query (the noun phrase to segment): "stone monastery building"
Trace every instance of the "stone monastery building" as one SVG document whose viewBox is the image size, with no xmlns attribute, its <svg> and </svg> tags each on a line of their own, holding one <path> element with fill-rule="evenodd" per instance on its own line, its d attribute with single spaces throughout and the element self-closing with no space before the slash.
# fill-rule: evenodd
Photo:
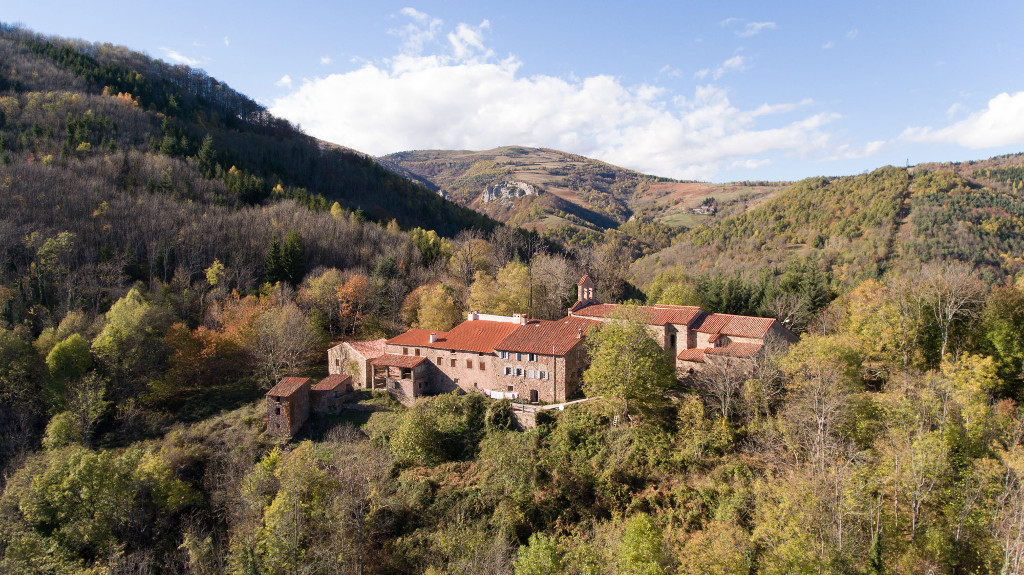
<svg viewBox="0 0 1024 575">
<path fill-rule="evenodd" d="M 523 315 L 497 316 L 470 312 L 466 320 L 447 332 L 413 329 L 391 339 L 368 342 L 345 342 L 328 350 L 330 373 L 352 373 L 358 387 L 366 389 L 388 389 L 401 400 L 408 401 L 420 396 L 459 390 L 479 393 L 496 398 L 507 398 L 554 403 L 566 401 L 579 390 L 587 361 L 584 344 L 587 331 L 602 322 L 613 321 L 624 306 L 597 302 L 593 281 L 585 275 L 577 285 L 577 302 L 569 309 L 566 317 L 554 321 L 530 319 Z M 775 319 L 708 313 L 695 306 L 654 305 L 638 306 L 654 339 L 676 359 L 677 369 L 683 373 L 692 372 L 714 358 L 749 359 L 761 352 L 766 342 L 773 339 L 785 344 L 796 341 L 796 336 Z"/>
<path fill-rule="evenodd" d="M 413 329 L 387 340 L 344 342 L 328 350 L 329 377 L 313 388 L 305 378 L 285 378 L 268 393 L 268 433 L 292 436 L 304 422 L 312 406 L 314 411 L 332 411 L 345 391 L 355 389 L 386 389 L 405 404 L 411 404 L 418 397 L 454 391 L 479 393 L 497 399 L 518 399 L 533 402 L 559 403 L 567 401 L 579 390 L 588 361 L 584 345 L 587 332 L 601 322 L 615 321 L 624 305 L 599 303 L 595 298 L 594 282 L 586 275 L 577 284 L 578 299 L 565 317 L 555 321 L 531 319 L 524 315 L 500 316 L 469 312 L 467 319 L 447 332 Z M 666 352 L 673 356 L 680 374 L 694 373 L 710 361 L 747 361 L 763 351 L 770 341 L 786 346 L 798 338 L 775 319 L 710 313 L 693 306 L 655 305 L 638 307 L 652 336 Z"/>
</svg>

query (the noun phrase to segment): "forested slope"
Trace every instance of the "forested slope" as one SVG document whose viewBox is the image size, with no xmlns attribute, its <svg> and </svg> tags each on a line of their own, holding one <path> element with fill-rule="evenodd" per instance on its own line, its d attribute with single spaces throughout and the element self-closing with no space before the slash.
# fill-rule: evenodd
<svg viewBox="0 0 1024 575">
<path fill-rule="evenodd" d="M 388 172 L 366 156 L 306 136 L 256 103 L 201 72 L 184 66 L 171 66 L 119 47 L 48 38 L 6 26 L 0 35 L 3 73 L 0 90 L 5 95 L 1 125 L 7 162 L 29 158 L 63 160 L 55 167 L 74 171 L 74 160 L 123 152 L 157 153 L 184 160 L 201 176 L 225 182 L 206 199 L 228 206 L 255 204 L 274 198 L 289 197 L 323 210 L 336 200 L 349 209 L 361 209 L 369 216 L 382 221 L 397 219 L 404 227 L 423 226 L 449 236 L 466 227 L 492 227 L 486 218 L 438 198 L 431 190 Z M 126 173 L 119 182 L 153 186 L 157 184 Z"/>
<path fill-rule="evenodd" d="M 438 200 L 413 190 L 409 206 L 401 183 L 360 158 L 321 148 L 209 79 L 107 46 L 79 45 L 5 28 L 0 37 L 0 455 L 0 573 L 117 574 L 380 573 L 451 574 L 1024 573 L 1024 290 L 1020 156 L 967 165 L 934 165 L 799 182 L 772 202 L 690 232 L 674 246 L 639 263 L 646 295 L 629 286 L 629 266 L 639 247 L 616 234 L 554 254 L 536 237 L 499 225 L 486 234 L 454 210 L 447 238 L 410 213 Z M 583 393 L 594 401 L 539 413 L 537 428 L 516 431 L 510 403 L 475 394 L 435 396 L 404 407 L 385 392 L 359 394 L 356 409 L 312 418 L 292 441 L 267 436 L 263 394 L 283 376 L 324 377 L 324 352 L 333 341 L 384 337 L 411 327 L 447 331 L 470 311 L 557 319 L 575 299 L 576 280 L 587 272 L 604 302 L 646 296 L 649 302 L 697 303 L 709 311 L 772 315 L 802 335 L 788 350 L 770 342 L 751 363 L 709 361 L 702 372 L 680 374 L 634 313 L 587 332 Z M 633 233 L 668 243 L 661 228 L 634 220 Z"/>
</svg>

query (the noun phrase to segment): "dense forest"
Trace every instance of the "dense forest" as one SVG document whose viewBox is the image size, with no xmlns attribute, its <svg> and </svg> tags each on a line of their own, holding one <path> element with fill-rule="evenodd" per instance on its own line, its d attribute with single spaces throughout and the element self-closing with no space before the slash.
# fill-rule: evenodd
<svg viewBox="0 0 1024 575">
<path fill-rule="evenodd" d="M 315 141 L 210 77 L 120 48 L 51 38 L 4 26 L 0 38 L 0 573 L 437 573 L 1024 573 L 1024 211 L 1019 182 L 1023 162 L 965 170 L 884 168 L 861 176 L 804 179 L 757 207 L 681 233 L 638 219 L 619 234 L 556 243 L 497 223 L 449 203 L 355 153 Z M 564 315 L 581 274 L 591 274 L 603 301 L 693 304 L 711 311 L 776 316 L 802 336 L 790 349 L 772 347 L 746 367 L 719 363 L 683 380 L 640 323 L 624 318 L 590 334 L 583 394 L 601 399 L 540 415 L 536 429 L 516 431 L 509 403 L 472 395 L 441 395 L 404 407 L 385 393 L 362 395 L 357 408 L 313 420 L 290 442 L 267 436 L 263 394 L 284 375 L 324 376 L 324 351 L 333 341 L 391 336 L 409 327 L 449 330 L 468 310 L 554 319 Z"/>
</svg>

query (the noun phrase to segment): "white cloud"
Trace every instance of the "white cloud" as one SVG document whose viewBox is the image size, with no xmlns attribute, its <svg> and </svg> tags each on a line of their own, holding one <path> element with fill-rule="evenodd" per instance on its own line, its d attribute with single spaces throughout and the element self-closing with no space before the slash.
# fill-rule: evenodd
<svg viewBox="0 0 1024 575">
<path fill-rule="evenodd" d="M 400 14 L 412 20 L 401 28 L 389 30 L 389 33 L 398 36 L 403 39 L 402 52 L 415 55 L 421 53 L 424 47 L 435 39 L 443 24 L 442 19 L 432 18 L 428 15 L 413 8 L 409 7 L 401 9 Z"/>
<path fill-rule="evenodd" d="M 714 71 L 713 78 L 716 80 L 721 78 L 725 74 L 732 71 L 741 72 L 746 70 L 747 60 L 740 55 L 736 55 L 726 61 Z"/>
<path fill-rule="evenodd" d="M 328 56 L 321 56 L 320 61 L 321 65 L 328 65 L 332 63 L 332 59 Z"/>
<path fill-rule="evenodd" d="M 826 50 L 830 49 L 834 47 L 834 43 L 835 42 L 829 41 L 822 45 L 822 50 Z"/>
<path fill-rule="evenodd" d="M 223 40 L 223 42 L 225 46 L 229 46 L 229 39 L 226 35 Z"/>
<path fill-rule="evenodd" d="M 923 127 L 909 127 L 902 133 L 901 138 L 912 142 L 935 143 L 952 143 L 972 149 L 1024 144 L 1024 92 L 1018 92 L 1012 95 L 1004 92 L 991 99 L 986 108 L 971 114 L 967 118 L 943 128 Z M 959 111 L 955 104 L 948 112 Z"/>
<path fill-rule="evenodd" d="M 516 57 L 496 58 L 483 39 L 489 25 L 486 21 L 475 27 L 460 23 L 448 35 L 445 50 L 434 54 L 411 54 L 404 50 L 387 61 L 362 63 L 358 69 L 307 81 L 271 105 L 271 112 L 299 124 L 313 136 L 377 155 L 413 149 L 486 149 L 511 144 L 554 148 L 584 155 L 642 171 L 676 178 L 710 179 L 724 167 L 764 165 L 770 153 L 806 157 L 824 154 L 834 148 L 831 135 L 823 128 L 839 116 L 830 113 L 800 114 L 800 110 L 814 104 L 808 100 L 740 109 L 731 103 L 725 90 L 712 85 L 698 86 L 689 97 L 650 85 L 625 85 L 613 76 L 599 75 L 583 78 L 520 74 L 521 63 Z M 739 55 L 724 62 L 715 73 L 745 69 L 746 61 Z M 409 16 L 419 21 L 432 22 L 429 16 Z"/>
<path fill-rule="evenodd" d="M 183 64 L 193 67 L 199 67 L 200 61 L 196 59 L 188 57 L 174 50 L 167 48 L 161 48 L 167 58 L 174 63 Z"/>
<path fill-rule="evenodd" d="M 661 68 L 658 73 L 659 76 L 675 78 L 681 78 L 683 74 L 681 70 L 666 64 L 666 65 Z"/>
<path fill-rule="evenodd" d="M 750 170 L 754 170 L 773 164 L 772 160 L 763 158 L 759 159 L 750 158 L 752 159 L 737 160 L 729 164 L 729 168 L 733 170 L 739 169 Z"/>
<path fill-rule="evenodd" d="M 414 20 L 420 22 L 425 22 L 430 19 L 428 14 L 419 11 L 414 8 L 410 7 L 405 7 L 399 12 L 403 15 L 409 17 Z"/>
<path fill-rule="evenodd" d="M 293 82 L 289 75 L 286 74 L 279 79 L 275 84 L 276 86 L 283 87 L 292 87 Z"/>
<path fill-rule="evenodd" d="M 710 73 L 710 69 L 705 68 L 705 69 L 698 70 L 698 71 L 694 73 L 694 78 L 697 79 L 703 79 L 707 77 Z"/>
<path fill-rule="evenodd" d="M 776 27 L 776 22 L 751 22 L 746 24 L 743 30 L 735 32 L 739 37 L 751 37 L 758 34 L 763 30 L 774 30 Z"/>
<path fill-rule="evenodd" d="M 745 38 L 754 36 L 764 30 L 771 30 L 776 28 L 776 23 L 771 21 L 763 22 L 748 22 L 740 29 L 734 31 L 737 36 Z M 731 17 L 725 19 L 720 22 L 720 26 L 724 28 L 729 28 L 744 21 L 743 19 Z"/>
<path fill-rule="evenodd" d="M 877 140 L 869 142 L 861 147 L 854 147 L 847 144 L 841 144 L 835 147 L 832 154 L 824 158 L 825 161 L 836 161 L 865 158 L 876 155 L 882 151 L 887 144 L 886 140 Z"/>
<path fill-rule="evenodd" d="M 851 29 L 846 33 L 846 37 L 851 40 L 855 39 L 859 34 L 859 30 L 857 29 Z"/>
<path fill-rule="evenodd" d="M 457 60 L 467 61 L 482 57 L 486 59 L 493 55 L 491 51 L 486 49 L 483 43 L 483 32 L 489 28 L 489 21 L 484 20 L 478 27 L 474 28 L 462 23 L 458 24 L 455 31 L 448 34 L 447 38 L 452 48 L 454 55 Z"/>
</svg>

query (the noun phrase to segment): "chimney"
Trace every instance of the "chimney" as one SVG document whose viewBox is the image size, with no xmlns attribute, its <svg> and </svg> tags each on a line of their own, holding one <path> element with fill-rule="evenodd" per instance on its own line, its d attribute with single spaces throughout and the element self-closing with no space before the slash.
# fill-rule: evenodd
<svg viewBox="0 0 1024 575">
<path fill-rule="evenodd" d="M 468 321 L 474 321 L 479 319 L 479 312 L 477 311 L 470 311 L 468 314 Z"/>
<path fill-rule="evenodd" d="M 583 330 L 582 328 L 578 328 L 577 333 L 577 337 L 578 339 L 582 339 L 583 335 Z"/>
<path fill-rule="evenodd" d="M 437 334 L 435 333 L 430 333 L 429 338 L 429 342 L 432 343 L 436 343 L 437 339 Z"/>
</svg>

